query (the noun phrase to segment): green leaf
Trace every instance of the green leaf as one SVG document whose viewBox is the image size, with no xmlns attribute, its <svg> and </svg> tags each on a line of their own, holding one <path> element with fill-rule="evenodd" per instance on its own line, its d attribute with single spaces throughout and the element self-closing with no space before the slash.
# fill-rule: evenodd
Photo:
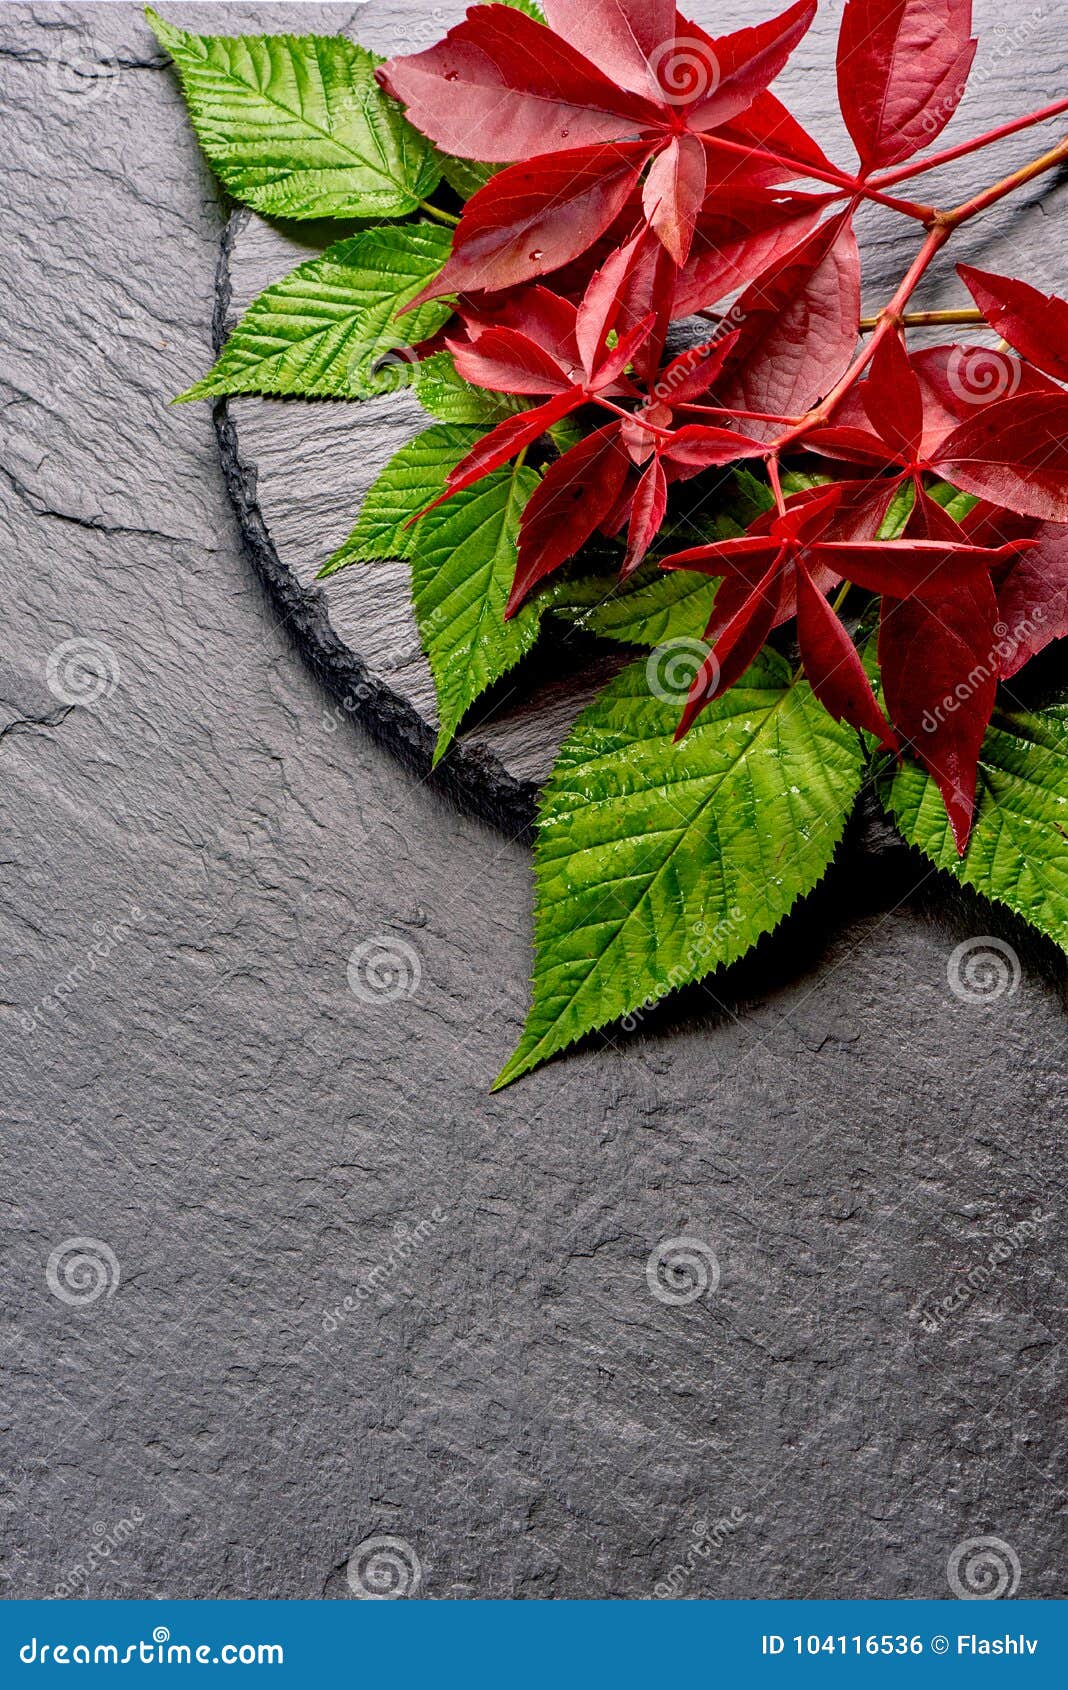
<svg viewBox="0 0 1068 1690">
<path fill-rule="evenodd" d="M 444 154 L 441 162 L 444 178 L 462 200 L 466 201 L 475 195 L 503 166 L 470 161 Z"/>
<path fill-rule="evenodd" d="M 740 957 L 821 879 L 833 856 L 862 779 L 862 754 L 858 736 L 826 714 L 804 682 L 792 683 L 787 664 L 767 651 L 741 683 L 709 707 L 682 743 L 671 743 L 688 677 L 672 673 L 670 647 L 626 669 L 584 713 L 564 746 L 543 797 L 536 854 L 536 955 L 534 1001 L 521 1043 L 496 1084 L 509 1083 L 585 1035 Z"/>
<path fill-rule="evenodd" d="M 432 146 L 408 122 L 398 106 L 376 84 L 373 72 L 380 59 L 343 36 L 203 36 L 171 26 L 149 7 L 148 22 L 176 65 L 196 133 L 213 168 L 232 194 L 266 215 L 294 218 L 364 218 L 402 216 L 414 211 L 440 180 L 441 164 Z"/>
<path fill-rule="evenodd" d="M 892 540 L 900 538 L 903 534 L 915 504 L 915 486 L 910 480 L 903 483 L 895 492 L 888 511 L 879 528 L 877 536 L 879 540 Z"/>
<path fill-rule="evenodd" d="M 410 517 L 444 493 L 448 473 L 481 436 L 478 429 L 443 425 L 427 428 L 407 442 L 382 470 L 367 493 L 352 533 L 319 572 L 319 578 L 327 577 L 352 564 L 395 559 L 408 560 L 413 556 L 416 538 L 415 526 L 407 527 Z"/>
<path fill-rule="evenodd" d="M 540 480 L 535 470 L 512 465 L 494 472 L 419 520 L 411 556 L 413 601 L 422 643 L 434 677 L 438 702 L 439 734 L 434 756 L 435 765 L 446 751 L 464 714 L 484 691 L 511 669 L 536 642 L 540 617 L 537 603 L 528 603 L 507 623 L 503 617 L 516 569 L 518 535 L 521 513 Z"/>
<path fill-rule="evenodd" d="M 352 534 L 319 573 L 322 579 L 353 563 L 397 559 L 411 563 L 413 604 L 422 644 L 436 684 L 440 727 L 434 762 L 445 753 L 464 714 L 483 692 L 512 668 L 536 641 L 543 606 L 534 600 L 506 624 L 504 613 L 516 567 L 519 524 L 522 512 L 540 477 L 533 470 L 515 465 L 497 470 L 408 526 L 409 518 L 444 492 L 448 473 L 477 440 L 480 431 L 443 424 L 423 431 L 398 451 L 369 490 Z"/>
<path fill-rule="evenodd" d="M 259 295 L 239 322 L 212 371 L 180 397 L 186 400 L 250 392 L 318 397 L 367 397 L 410 384 L 416 368 L 409 346 L 434 333 L 451 316 L 451 305 L 431 302 L 396 320 L 404 305 L 438 269 L 449 251 L 450 234 L 434 225 L 419 223 L 368 229 L 330 247 L 322 257 L 308 261 Z"/>
<path fill-rule="evenodd" d="M 906 839 L 945 871 L 996 903 L 1002 903 L 1068 952 L 1068 703 L 1032 712 L 997 710 L 980 756 L 975 826 L 964 858 L 958 856 L 943 803 L 934 782 L 914 763 L 905 764 L 883 782 L 882 800 Z"/>
<path fill-rule="evenodd" d="M 413 385 L 418 399 L 427 412 L 442 422 L 492 425 L 527 407 L 526 402 L 509 395 L 493 393 L 468 384 L 457 372 L 451 354 L 442 352 L 431 355 L 414 369 Z"/>
<path fill-rule="evenodd" d="M 942 506 L 959 523 L 981 502 L 978 497 L 960 491 L 945 481 L 935 481 L 928 490 L 930 497 Z"/>
<path fill-rule="evenodd" d="M 626 644 L 654 648 L 669 640 L 688 639 L 701 640 L 710 618 L 715 588 L 708 578 L 693 572 L 677 571 L 658 573 L 632 587 L 601 577 L 567 583 L 561 594 L 562 602 L 553 603 L 553 612 L 593 634 Z"/>
</svg>

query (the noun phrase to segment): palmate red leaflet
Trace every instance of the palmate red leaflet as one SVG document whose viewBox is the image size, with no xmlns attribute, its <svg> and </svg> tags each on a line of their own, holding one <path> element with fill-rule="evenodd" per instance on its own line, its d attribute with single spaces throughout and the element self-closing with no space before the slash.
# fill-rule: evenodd
<svg viewBox="0 0 1068 1690">
<path fill-rule="evenodd" d="M 842 110 L 862 163 L 859 177 L 837 171 L 769 89 L 812 20 L 807 0 L 756 26 L 713 37 L 660 0 L 549 0 L 546 26 L 500 6 L 475 6 L 435 49 L 389 63 L 379 75 L 425 133 L 452 152 L 506 165 L 465 207 L 447 264 L 415 302 L 456 294 L 459 325 L 440 337 L 467 382 L 544 402 L 496 427 L 449 475 L 446 498 L 532 444 L 544 473 L 521 524 L 518 566 L 507 614 L 597 532 L 620 538 L 624 576 L 654 549 L 675 484 L 731 461 L 767 457 L 777 504 L 746 536 L 665 560 L 721 577 L 707 628 L 714 652 L 694 688 L 684 725 L 741 676 L 773 629 L 795 617 L 804 671 L 827 710 L 891 747 L 910 746 L 941 786 L 959 844 L 966 840 L 978 750 L 996 683 L 1064 627 L 1068 508 L 1068 396 L 1055 382 L 1068 373 L 1068 302 L 965 265 L 960 272 L 993 326 L 1024 355 L 961 343 L 909 353 L 902 324 L 914 291 L 954 228 L 1011 188 L 1015 178 L 945 215 L 889 200 L 930 226 L 923 250 L 875 327 L 869 355 L 859 351 L 860 266 L 852 220 L 857 203 L 935 138 L 955 111 L 974 57 L 970 0 L 845 0 L 837 68 Z M 827 598 L 839 582 L 880 597 L 886 711 L 876 699 L 853 641 Z M 737 294 L 711 343 L 662 365 L 671 322 Z M 962 686 L 1007 606 L 1019 625 L 948 726 L 938 715 L 939 689 Z M 793 451 L 820 455 L 834 481 L 784 502 L 780 478 Z M 961 527 L 930 494 L 934 476 L 980 498 L 983 517 Z M 583 418 L 584 438 L 554 459 L 544 431 L 569 412 Z M 898 493 L 911 484 L 911 503 L 900 539 L 876 538 Z M 808 175 L 837 192 L 797 193 L 781 185 Z"/>
<path fill-rule="evenodd" d="M 707 193 L 746 179 L 749 147 L 727 128 L 749 121 L 781 135 L 803 159 L 761 160 L 759 180 L 782 180 L 823 156 L 766 91 L 812 23 L 816 0 L 799 0 L 778 18 L 715 38 L 659 3 L 649 11 L 617 0 L 564 1 L 552 8 L 551 29 L 504 5 L 474 6 L 436 47 L 389 62 L 376 72 L 384 87 L 405 106 L 412 123 L 444 150 L 466 158 L 510 165 L 467 203 L 451 256 L 441 275 L 419 296 L 421 301 L 451 293 L 509 287 L 565 265 L 590 247 L 615 219 L 649 163 L 641 201 L 645 220 L 677 265 L 685 261 Z"/>
<path fill-rule="evenodd" d="M 1068 382 L 1068 300 L 1055 296 L 1045 295 L 1025 282 L 997 275 L 966 265 L 958 265 L 958 271 L 991 327 L 1034 365 L 1059 381 Z"/>
<path fill-rule="evenodd" d="M 845 211 L 823 224 L 748 288 L 732 308 L 730 321 L 740 333 L 719 389 L 719 400 L 725 407 L 793 416 L 802 414 L 845 373 L 857 343 L 860 302 L 860 262 L 850 211 Z"/>
<path fill-rule="evenodd" d="M 838 85 L 841 108 L 865 172 L 900 163 L 933 142 L 952 117 L 963 94 L 977 45 L 971 37 L 972 0 L 846 0 L 838 46 Z"/>
</svg>

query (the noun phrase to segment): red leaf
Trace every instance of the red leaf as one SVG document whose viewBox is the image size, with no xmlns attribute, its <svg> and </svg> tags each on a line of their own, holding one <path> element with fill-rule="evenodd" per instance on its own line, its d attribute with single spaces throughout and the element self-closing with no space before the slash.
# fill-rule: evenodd
<svg viewBox="0 0 1068 1690">
<path fill-rule="evenodd" d="M 1056 522 L 1068 522 L 1068 394 L 1058 391 L 1004 399 L 980 410 L 944 440 L 934 467 L 957 487 L 1024 515 Z"/>
<path fill-rule="evenodd" d="M 892 450 L 893 460 L 904 464 L 914 463 L 921 444 L 923 429 L 923 402 L 922 393 L 907 352 L 896 334 L 889 334 L 881 340 L 873 357 L 868 377 L 860 389 L 861 400 L 872 428 Z"/>
<path fill-rule="evenodd" d="M 841 108 L 865 172 L 906 161 L 938 136 L 951 118 L 963 94 L 977 45 L 970 37 L 972 0 L 846 0 L 838 46 L 838 85 Z"/>
<path fill-rule="evenodd" d="M 997 611 L 993 587 L 988 578 L 979 578 L 933 603 L 923 599 L 884 599 L 879 644 L 884 693 L 891 718 L 936 781 L 944 799 L 959 851 L 963 855 L 971 831 L 979 754 L 995 701 L 999 668 L 995 627 Z"/>
<path fill-rule="evenodd" d="M 585 371 L 591 372 L 601 358 L 607 337 L 619 321 L 630 287 L 634 268 L 640 261 L 646 234 L 643 230 L 625 245 L 614 251 L 594 275 L 586 288 L 577 313 L 575 328 L 577 347 Z M 641 313 L 638 319 L 627 324 L 625 330 L 637 327 L 637 322 L 647 315 L 647 311 Z"/>
<path fill-rule="evenodd" d="M 800 0 L 775 19 L 714 38 L 680 17 L 675 41 L 666 43 L 656 67 L 663 96 L 672 105 L 686 104 L 689 128 L 706 132 L 740 117 L 773 82 L 810 26 L 817 12 L 816 0 Z"/>
<path fill-rule="evenodd" d="M 505 419 L 479 441 L 471 451 L 456 465 L 447 478 L 447 492 L 425 509 L 431 509 L 507 462 L 540 437 L 547 429 L 573 409 L 579 401 L 574 390 L 555 396 L 542 406 Z"/>
<path fill-rule="evenodd" d="M 668 490 L 666 477 L 659 460 L 654 457 L 639 481 L 632 503 L 628 536 L 628 547 L 620 578 L 625 579 L 640 566 L 662 525 L 667 506 Z"/>
<path fill-rule="evenodd" d="M 817 172 L 833 170 L 833 165 L 813 139 L 774 95 L 767 92 L 758 96 L 748 109 L 723 127 L 719 133 L 726 139 L 744 142 L 777 153 L 784 161 L 783 168 L 755 162 L 746 169 L 750 180 L 771 183 L 806 174 L 806 165 L 814 166 Z"/>
<path fill-rule="evenodd" d="M 975 580 L 988 573 L 995 564 L 1016 555 L 1020 544 L 1015 543 L 1007 548 L 989 549 L 964 542 L 911 539 L 870 543 L 818 542 L 819 559 L 842 576 L 868 591 L 904 598 L 920 595 L 931 600 L 963 591 Z"/>
<path fill-rule="evenodd" d="M 376 72 L 382 85 L 405 106 L 410 121 L 442 149 L 465 158 L 497 163 L 525 160 L 536 155 L 621 139 L 658 121 L 660 115 L 653 104 L 621 89 L 558 35 L 517 9 L 499 5 L 472 6 L 465 20 L 448 31 L 444 39 L 423 53 L 391 59 Z"/>
<path fill-rule="evenodd" d="M 568 559 L 586 542 L 617 501 L 630 464 L 618 441 L 618 425 L 613 423 L 587 437 L 552 464 L 525 508 L 521 522 L 517 570 L 505 614 L 506 619 L 514 615 L 534 586 Z"/>
<path fill-rule="evenodd" d="M 1012 559 L 1006 571 L 995 579 L 998 607 L 997 633 L 1003 678 L 1010 678 L 1055 640 L 1068 638 L 1068 527 L 1022 518 L 987 505 L 980 505 L 966 518 L 963 525 L 973 543 L 996 546 L 1016 538 L 1029 538 L 1033 546 Z"/>
<path fill-rule="evenodd" d="M 919 457 L 926 462 L 936 458 L 944 438 L 981 408 L 1017 394 L 1061 392 L 1051 381 L 1013 355 L 980 345 L 954 344 L 919 350 L 910 355 L 910 364 L 920 387 L 923 405 L 923 429 Z M 859 430 L 875 441 L 863 399 L 865 383 L 852 387 L 835 408 L 829 429 L 810 432 L 804 442 L 832 456 L 849 458 L 852 450 L 859 448 L 860 440 L 849 441 L 849 432 Z M 853 461 L 891 462 L 885 453 L 869 450 Z"/>
<path fill-rule="evenodd" d="M 655 385 L 655 396 L 659 403 L 678 408 L 694 403 L 707 393 L 708 389 L 720 374 L 737 338 L 736 332 L 723 335 L 716 341 L 703 343 L 688 349 L 676 357 L 660 372 Z"/>
<path fill-rule="evenodd" d="M 659 454 L 664 463 L 676 469 L 695 473 L 704 469 L 764 455 L 766 444 L 730 430 L 689 424 L 675 431 L 670 442 L 661 446 Z"/>
<path fill-rule="evenodd" d="M 785 580 L 782 553 L 778 553 L 766 572 L 752 588 L 727 622 L 694 680 L 675 739 L 681 739 L 706 706 L 733 686 L 755 659 L 779 618 Z"/>
<path fill-rule="evenodd" d="M 832 608 L 813 582 L 806 567 L 800 564 L 796 568 L 798 636 L 805 673 L 815 695 L 836 720 L 843 720 L 876 736 L 882 746 L 896 750 L 896 737 L 876 700 L 862 662 L 849 635 Z"/>
<path fill-rule="evenodd" d="M 1047 296 L 1025 282 L 999 276 L 962 264 L 958 271 L 990 325 L 1022 355 L 1058 381 L 1068 382 L 1068 300 L 1055 296 Z"/>
<path fill-rule="evenodd" d="M 731 312 L 731 323 L 740 329 L 739 340 L 728 363 L 718 397 L 722 406 L 789 416 L 801 414 L 830 389 L 847 368 L 859 336 L 860 264 L 849 211 L 826 222 L 745 291 Z"/>
<path fill-rule="evenodd" d="M 796 247 L 817 225 L 827 200 L 817 196 L 791 195 L 772 196 L 755 188 L 731 189 L 729 196 L 717 184 L 697 220 L 690 254 L 675 284 L 674 313 L 680 317 L 713 305 L 727 294 L 745 286 Z"/>
<path fill-rule="evenodd" d="M 585 251 L 619 214 L 635 186 L 650 149 L 646 143 L 631 143 L 538 157 L 497 174 L 468 201 L 454 237 L 453 250 L 443 270 L 405 309 L 449 293 L 510 288 L 563 266 Z"/>
<path fill-rule="evenodd" d="M 659 566 L 664 570 L 688 569 L 713 577 L 740 574 L 750 589 L 755 583 L 753 573 L 755 568 L 758 579 L 779 555 L 782 549 L 780 540 L 758 536 L 742 536 L 683 550 L 664 558 Z"/>
<path fill-rule="evenodd" d="M 684 135 L 673 138 L 669 145 L 655 157 L 644 184 L 643 205 L 648 223 L 678 265 L 685 263 L 691 247 L 697 215 L 705 196 L 706 182 L 705 147 L 696 135 Z"/>
<path fill-rule="evenodd" d="M 452 353 L 458 372 L 465 381 L 491 391 L 525 395 L 542 395 L 569 391 L 576 385 L 554 358 L 523 333 L 511 328 L 492 328 L 481 332 L 473 342 L 446 341 L 447 348 Z"/>
<path fill-rule="evenodd" d="M 581 0 L 545 0 L 543 7 L 549 25 L 577 51 L 600 66 L 604 73 L 625 89 L 659 99 L 659 87 L 651 63 L 664 43 L 670 41 L 676 32 L 675 0 Z"/>
</svg>

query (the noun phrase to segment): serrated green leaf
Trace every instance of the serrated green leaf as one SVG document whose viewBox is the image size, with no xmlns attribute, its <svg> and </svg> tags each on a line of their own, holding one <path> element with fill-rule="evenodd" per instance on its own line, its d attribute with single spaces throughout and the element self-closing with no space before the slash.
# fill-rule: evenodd
<svg viewBox="0 0 1068 1690">
<path fill-rule="evenodd" d="M 945 808 L 934 782 L 915 763 L 908 763 L 886 778 L 881 789 L 884 803 L 906 839 L 943 870 L 992 901 L 1003 904 L 1068 951 L 1068 703 L 1033 712 L 997 710 L 980 755 L 975 824 L 965 856 L 959 858 Z"/>
<path fill-rule="evenodd" d="M 553 603 L 553 612 L 593 634 L 625 644 L 653 648 L 671 639 L 701 639 L 710 618 L 715 589 L 709 579 L 693 572 L 675 571 L 666 573 L 659 572 L 628 590 L 630 584 L 595 578 L 592 582 L 576 581 L 561 590 L 562 602 Z"/>
<path fill-rule="evenodd" d="M 432 301 L 399 318 L 398 314 L 447 257 L 450 241 L 448 232 L 433 225 L 420 223 L 367 229 L 328 248 L 322 257 L 306 262 L 257 297 L 237 325 L 212 371 L 180 397 L 185 400 L 253 392 L 321 397 L 368 397 L 411 384 L 416 367 L 410 347 L 438 330 L 452 314 L 450 305 Z"/>
<path fill-rule="evenodd" d="M 731 473 L 734 485 L 734 497 L 731 501 L 731 508 L 743 530 L 774 506 L 774 496 L 769 485 L 743 467 L 739 466 L 733 468 Z"/>
<path fill-rule="evenodd" d="M 433 147 L 408 122 L 398 106 L 377 85 L 373 72 L 380 59 L 343 36 L 205 36 L 175 28 L 149 8 L 146 16 L 157 37 L 176 65 L 196 133 L 216 173 L 234 195 L 266 215 L 294 218 L 367 218 L 406 215 L 414 210 L 439 182 L 442 167 Z"/>
<path fill-rule="evenodd" d="M 496 1084 L 506 1085 L 585 1035 L 740 957 L 819 882 L 832 858 L 861 783 L 862 755 L 858 736 L 828 716 L 804 682 L 792 683 L 787 664 L 767 651 L 741 683 L 709 707 L 683 742 L 672 745 L 686 677 L 671 674 L 672 654 L 668 648 L 626 669 L 584 713 L 563 748 L 543 798 L 536 851 L 536 956 L 533 1005 L 521 1043 Z"/>
<path fill-rule="evenodd" d="M 457 372 L 451 353 L 439 352 L 426 359 L 414 369 L 413 386 L 420 403 L 427 412 L 442 422 L 458 424 L 479 424 L 492 425 L 527 407 L 525 402 L 512 396 L 479 389 L 466 382 Z"/>
<path fill-rule="evenodd" d="M 480 437 L 479 429 L 440 425 L 426 429 L 404 444 L 383 469 L 366 494 L 353 532 L 320 570 L 318 578 L 326 578 L 354 563 L 412 559 L 416 538 L 415 526 L 408 527 L 409 518 L 444 493 L 447 475 Z"/>
<path fill-rule="evenodd" d="M 425 516 L 415 526 L 415 540 L 411 555 L 413 602 L 421 640 L 434 677 L 438 702 L 439 734 L 434 756 L 435 765 L 446 751 L 465 713 L 487 688 L 508 672 L 535 643 L 541 614 L 536 603 L 528 603 L 507 623 L 503 617 L 516 569 L 520 515 L 540 479 L 531 468 L 513 465 L 497 470 Z"/>
<path fill-rule="evenodd" d="M 466 201 L 475 195 L 503 166 L 470 161 L 445 154 L 442 158 L 442 170 L 444 178 L 462 200 Z"/>
</svg>

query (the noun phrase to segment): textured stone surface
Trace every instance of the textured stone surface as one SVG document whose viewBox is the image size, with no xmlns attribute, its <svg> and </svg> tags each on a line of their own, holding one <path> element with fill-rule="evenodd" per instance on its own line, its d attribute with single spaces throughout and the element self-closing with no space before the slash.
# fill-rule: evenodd
<svg viewBox="0 0 1068 1690">
<path fill-rule="evenodd" d="M 648 1595 L 695 1543 L 695 1525 L 738 1509 L 744 1519 L 681 1585 L 685 1596 L 945 1595 L 947 1555 L 963 1540 L 993 1531 L 1016 1550 L 1023 1596 L 1063 1595 L 1055 1542 L 1065 1458 L 1056 1438 L 1055 1379 L 1064 1303 L 1060 1147 L 1066 1080 L 1063 968 L 906 858 L 845 870 L 731 990 L 697 990 L 628 1037 L 603 1041 L 492 1101 L 485 1087 L 518 1034 L 529 964 L 529 854 L 522 844 L 457 811 L 351 725 L 308 670 L 243 555 L 207 409 L 166 404 L 209 360 L 215 257 L 226 210 L 184 122 L 177 93 L 137 9 L 9 6 L 0 13 L 0 67 L 6 143 L 0 504 L 5 582 L 0 729 L 7 817 L 1 902 L 5 1296 L 0 1561 L 4 1595 L 342 1596 L 355 1545 L 386 1532 L 411 1544 L 430 1597 Z M 351 28 L 376 46 L 424 38 L 426 13 L 370 6 L 170 6 L 175 20 L 208 28 Z M 961 126 L 1063 89 L 1066 50 L 1053 9 L 980 86 Z M 696 1234 L 719 1259 L 719 1290 L 683 1308 L 657 1302 L 645 1281 L 649 1252 L 678 1234 Z M 990 933 L 1021 950 L 1019 989 L 995 1004 L 960 1002 L 946 981 L 954 947 Z M 79 1236 L 106 1244 L 120 1266 L 115 1293 L 78 1306 L 50 1292 L 46 1267 L 56 1246 Z M 934 1336 L 915 1317 L 1037 1207 L 1050 1218 Z M 419 980 L 405 999 L 363 1001 L 346 979 L 353 948 L 377 936 L 409 948 Z M 48 657 L 72 638 L 98 643 L 115 684 L 91 704 L 63 705 L 45 683 Z M 1019 223 L 1050 286 L 1067 279 L 1040 212 Z M 807 100 L 820 44 L 805 47 L 791 89 Z M 972 247 L 994 262 L 1009 239 L 998 223 Z M 420 1239 L 396 1273 L 398 1226 Z M 106 1537 L 125 1541 L 79 1578 Z"/>
</svg>

